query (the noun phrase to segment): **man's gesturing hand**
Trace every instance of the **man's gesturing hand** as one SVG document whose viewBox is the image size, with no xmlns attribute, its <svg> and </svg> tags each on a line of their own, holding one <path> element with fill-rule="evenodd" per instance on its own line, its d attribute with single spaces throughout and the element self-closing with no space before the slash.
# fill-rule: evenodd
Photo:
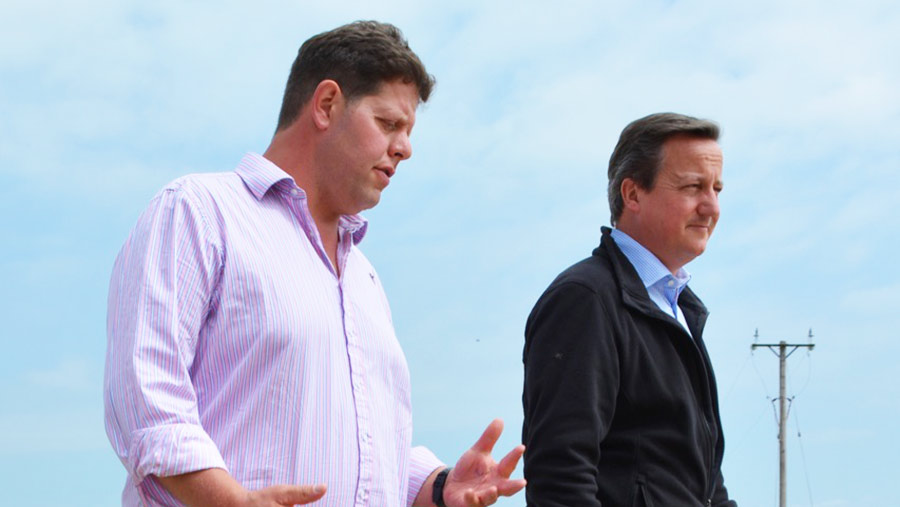
<svg viewBox="0 0 900 507">
<path fill-rule="evenodd" d="M 495 419 L 489 425 L 477 442 L 462 455 L 448 476 L 443 495 L 445 504 L 449 507 L 483 507 L 495 503 L 499 496 L 512 496 L 523 488 L 527 482 L 523 479 L 513 480 L 509 478 L 525 450 L 524 444 L 517 446 L 497 463 L 492 459 L 491 452 L 503 430 L 503 422 L 499 419 Z"/>
<path fill-rule="evenodd" d="M 312 503 L 323 497 L 326 492 L 326 484 L 310 485 L 277 485 L 249 492 L 223 469 L 211 468 L 173 476 L 157 477 L 160 483 L 174 496 L 184 504 L 191 507 L 221 506 L 234 507 L 278 507 Z"/>
<path fill-rule="evenodd" d="M 254 491 L 248 492 L 248 501 L 246 505 L 254 507 L 275 507 L 300 505 L 315 502 L 324 496 L 326 488 L 324 484 L 314 486 L 308 485 L 278 485 Z"/>
</svg>

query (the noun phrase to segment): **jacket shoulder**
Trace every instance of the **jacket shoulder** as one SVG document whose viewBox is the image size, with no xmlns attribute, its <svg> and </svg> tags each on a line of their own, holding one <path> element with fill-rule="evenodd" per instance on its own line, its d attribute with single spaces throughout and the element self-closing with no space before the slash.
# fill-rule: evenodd
<svg viewBox="0 0 900 507">
<path fill-rule="evenodd" d="M 616 281 L 608 255 L 602 248 L 597 248 L 591 256 L 572 265 L 560 273 L 550 284 L 545 292 L 549 292 L 557 288 L 572 284 L 581 286 L 595 293 L 605 292 L 618 285 Z"/>
</svg>

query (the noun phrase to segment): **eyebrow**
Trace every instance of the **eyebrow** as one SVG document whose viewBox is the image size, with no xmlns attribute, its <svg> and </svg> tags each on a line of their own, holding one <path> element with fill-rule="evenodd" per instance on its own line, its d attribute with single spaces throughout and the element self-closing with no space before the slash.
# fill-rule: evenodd
<svg viewBox="0 0 900 507">
<path fill-rule="evenodd" d="M 675 178 L 676 184 L 694 183 L 700 181 L 707 181 L 707 176 L 696 173 L 692 173 L 682 174 L 677 173 L 673 175 Z M 719 187 L 720 189 L 724 187 L 724 181 L 720 178 L 718 178 L 713 181 L 713 185 Z"/>
<path fill-rule="evenodd" d="M 681 183 L 684 182 L 691 182 L 705 179 L 705 176 L 692 172 L 687 173 L 677 173 L 673 174 L 677 182 Z"/>
<path fill-rule="evenodd" d="M 388 107 L 379 107 L 373 108 L 373 111 L 376 116 L 404 126 L 411 125 L 411 116 L 398 109 L 387 106 Z"/>
</svg>

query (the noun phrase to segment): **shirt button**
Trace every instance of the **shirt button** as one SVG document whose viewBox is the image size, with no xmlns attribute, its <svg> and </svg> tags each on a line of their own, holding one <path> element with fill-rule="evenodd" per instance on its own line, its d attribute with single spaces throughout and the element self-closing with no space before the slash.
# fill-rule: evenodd
<svg viewBox="0 0 900 507">
<path fill-rule="evenodd" d="M 670 287 L 674 286 L 674 282 L 673 280 L 669 280 L 667 283 L 668 286 Z"/>
<path fill-rule="evenodd" d="M 291 194 L 295 196 L 297 196 L 299 193 L 297 189 L 295 188 L 291 190 Z"/>
</svg>

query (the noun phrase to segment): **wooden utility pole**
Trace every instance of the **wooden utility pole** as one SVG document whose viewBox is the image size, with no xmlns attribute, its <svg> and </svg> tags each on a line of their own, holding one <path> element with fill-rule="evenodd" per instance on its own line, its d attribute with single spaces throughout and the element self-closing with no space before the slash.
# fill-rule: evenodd
<svg viewBox="0 0 900 507">
<path fill-rule="evenodd" d="M 779 357 L 779 376 L 780 380 L 779 387 L 779 431 L 778 435 L 779 443 L 779 507 L 786 507 L 786 441 L 787 419 L 786 374 L 786 359 L 799 348 L 807 348 L 811 351 L 815 346 L 811 341 L 813 337 L 811 328 L 808 336 L 809 344 L 789 344 L 782 340 L 777 344 L 759 344 L 755 343 L 751 346 L 751 350 L 761 347 L 765 347 L 769 349 Z M 758 330 L 754 333 L 754 338 L 758 338 Z"/>
</svg>

